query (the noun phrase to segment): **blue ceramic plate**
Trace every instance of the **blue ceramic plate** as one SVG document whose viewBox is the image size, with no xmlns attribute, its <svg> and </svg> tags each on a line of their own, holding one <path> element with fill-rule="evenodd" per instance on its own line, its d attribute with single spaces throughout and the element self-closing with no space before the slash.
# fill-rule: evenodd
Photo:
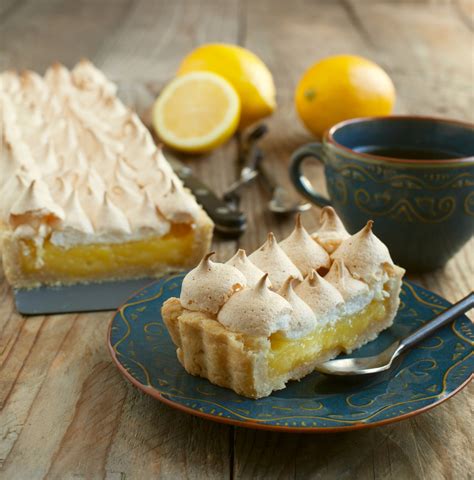
<svg viewBox="0 0 474 480">
<path fill-rule="evenodd" d="M 474 327 L 465 315 L 439 331 L 403 356 L 391 370 L 368 380 L 349 381 L 333 380 L 316 373 L 311 374 L 299 382 L 290 382 L 287 388 L 263 399 L 253 400 L 240 396 L 231 391 L 214 385 L 204 379 L 188 375 L 177 360 L 175 348 L 160 315 L 161 306 L 166 299 L 179 295 L 184 273 L 164 277 L 140 291 L 119 309 L 112 320 L 109 329 L 109 348 L 117 365 L 126 378 L 144 392 L 177 409 L 212 420 L 246 427 L 299 432 L 322 432 L 370 427 L 400 420 L 431 408 L 453 395 L 468 383 L 474 369 Z M 412 283 L 405 282 L 401 294 L 401 306 L 392 328 L 382 333 L 379 338 L 357 351 L 357 355 L 375 354 L 397 338 L 405 335 L 450 305 L 446 300 Z"/>
</svg>

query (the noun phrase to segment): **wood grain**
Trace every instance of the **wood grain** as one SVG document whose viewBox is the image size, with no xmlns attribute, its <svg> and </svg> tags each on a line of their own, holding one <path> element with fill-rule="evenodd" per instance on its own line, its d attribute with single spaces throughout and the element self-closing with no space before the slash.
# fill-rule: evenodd
<svg viewBox="0 0 474 480">
<path fill-rule="evenodd" d="M 51 479 L 246 478 L 286 478 L 469 479 L 474 469 L 472 433 L 474 400 L 472 385 L 440 407 L 407 421 L 373 430 L 320 436 L 265 433 L 219 425 L 179 413 L 141 394 L 123 380 L 112 364 L 104 344 L 109 313 L 23 318 L 15 312 L 11 292 L 0 276 L 0 479 Z M 116 0 L 68 2 L 64 0 L 3 0 L 0 4 L 0 68 L 29 68 L 42 72 L 55 59 L 71 67 L 81 56 L 89 57 L 120 85 L 120 96 L 145 118 L 151 102 L 167 80 L 173 76 L 181 57 L 199 43 L 214 41 L 238 42 L 259 54 L 273 71 L 278 91 L 278 112 L 268 122 L 270 133 L 263 143 L 267 162 L 289 188 L 286 170 L 290 153 L 298 146 L 312 140 L 295 115 L 292 96 L 298 78 L 311 63 L 327 55 L 344 52 L 368 56 L 385 67 L 396 83 L 398 94 L 397 111 L 441 115 L 473 120 L 472 21 L 473 4 L 468 0 L 355 1 L 265 0 L 188 1 Z M 249 214 L 249 230 L 237 241 L 214 240 L 220 258 L 228 258 L 238 245 L 251 250 L 257 247 L 271 228 L 280 238 L 291 231 L 293 219 L 273 217 L 266 208 L 267 194 L 256 184 L 247 189 L 242 205 Z M 474 287 L 474 239 L 440 271 L 412 278 L 454 302 Z M 236 156 L 236 142 L 232 142 L 212 154 L 198 158 L 181 157 L 220 193 L 236 178 L 236 167 L 228 160 Z M 314 209 L 303 217 L 309 228 L 317 227 L 318 211 Z M 315 167 L 311 173 L 319 190 L 324 191 L 321 168 Z"/>
</svg>

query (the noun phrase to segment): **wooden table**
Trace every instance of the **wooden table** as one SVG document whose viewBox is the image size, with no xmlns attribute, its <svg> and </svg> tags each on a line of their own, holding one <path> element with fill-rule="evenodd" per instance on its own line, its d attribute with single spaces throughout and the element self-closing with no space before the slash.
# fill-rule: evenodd
<svg viewBox="0 0 474 480">
<path fill-rule="evenodd" d="M 397 424 L 371 430 L 343 434 L 319 435 L 274 434 L 216 424 L 175 411 L 131 388 L 112 364 L 104 342 L 110 313 L 23 318 L 15 312 L 10 288 L 0 279 L 0 479 L 51 479 L 249 478 L 429 478 L 468 479 L 473 473 L 473 384 L 449 401 L 429 412 Z M 292 100 L 295 84 L 306 67 L 323 56 L 344 52 L 364 55 L 381 64 L 393 78 L 398 91 L 397 112 L 444 115 L 473 121 L 473 0 L 444 1 L 300 0 L 227 1 L 77 0 L 1 0 L 0 5 L 0 68 L 30 68 L 41 72 L 56 59 L 71 67 L 80 57 L 88 57 L 120 84 L 122 99 L 144 113 L 161 87 L 172 76 L 181 57 L 195 46 L 206 41 L 222 41 L 242 44 L 261 55 L 274 74 L 278 91 L 279 110 L 268 123 L 272 132 L 264 142 L 267 158 L 285 183 L 288 158 L 294 148 L 312 139 L 296 118 Z M 453 302 L 473 288 L 474 250 L 472 241 L 440 271 L 412 278 Z M 268 230 L 273 229 L 279 238 L 291 231 L 293 220 L 281 221 L 265 210 L 266 196 L 257 186 L 248 189 L 243 205 L 250 217 L 250 228 L 237 244 L 252 250 L 263 241 Z M 192 162 L 196 171 L 220 192 L 235 178 L 236 170 L 230 167 L 236 146 L 232 142 L 209 156 Z M 215 241 L 220 256 L 228 256 L 238 246 L 234 241 Z M 318 211 L 314 209 L 303 218 L 311 229 L 317 225 Z"/>
</svg>

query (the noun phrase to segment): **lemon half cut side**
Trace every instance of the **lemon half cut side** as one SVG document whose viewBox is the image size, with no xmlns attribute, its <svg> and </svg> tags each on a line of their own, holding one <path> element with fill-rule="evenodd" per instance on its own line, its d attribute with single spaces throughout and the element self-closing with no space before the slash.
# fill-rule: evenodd
<svg viewBox="0 0 474 480">
<path fill-rule="evenodd" d="M 166 144 L 178 150 L 193 153 L 199 153 L 211 150 L 222 144 L 232 136 L 237 128 L 240 116 L 240 99 L 234 87 L 221 76 L 211 72 L 200 71 L 186 74 L 178 77 L 171 81 L 163 90 L 157 99 L 153 107 L 152 118 L 153 125 L 160 139 Z"/>
<path fill-rule="evenodd" d="M 220 75 L 230 82 L 237 92 L 241 101 L 241 112 L 239 124 L 239 129 L 243 129 L 273 113 L 276 107 L 276 93 L 274 81 L 271 72 L 259 57 L 252 52 L 237 45 L 223 43 L 203 44 L 191 52 L 184 58 L 177 72 L 179 76 L 196 71 L 209 71 Z"/>
</svg>

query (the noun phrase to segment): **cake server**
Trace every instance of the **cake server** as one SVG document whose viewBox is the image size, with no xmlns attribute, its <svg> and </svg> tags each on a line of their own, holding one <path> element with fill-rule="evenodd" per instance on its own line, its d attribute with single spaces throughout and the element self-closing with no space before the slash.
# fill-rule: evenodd
<svg viewBox="0 0 474 480">
<path fill-rule="evenodd" d="M 129 280 L 71 285 L 72 286 L 46 286 L 30 289 L 15 289 L 14 292 L 16 308 L 19 313 L 25 315 L 48 315 L 68 313 L 91 312 L 116 310 L 121 305 L 134 293 L 157 279 L 155 277 Z"/>
<path fill-rule="evenodd" d="M 397 357 L 429 336 L 435 331 L 451 322 L 458 317 L 474 307 L 474 292 L 471 293 L 416 330 L 406 337 L 393 343 L 378 355 L 366 357 L 335 359 L 320 364 L 316 366 L 315 370 L 326 375 L 349 376 L 358 376 L 372 374 L 382 372 L 389 369 Z"/>
</svg>

